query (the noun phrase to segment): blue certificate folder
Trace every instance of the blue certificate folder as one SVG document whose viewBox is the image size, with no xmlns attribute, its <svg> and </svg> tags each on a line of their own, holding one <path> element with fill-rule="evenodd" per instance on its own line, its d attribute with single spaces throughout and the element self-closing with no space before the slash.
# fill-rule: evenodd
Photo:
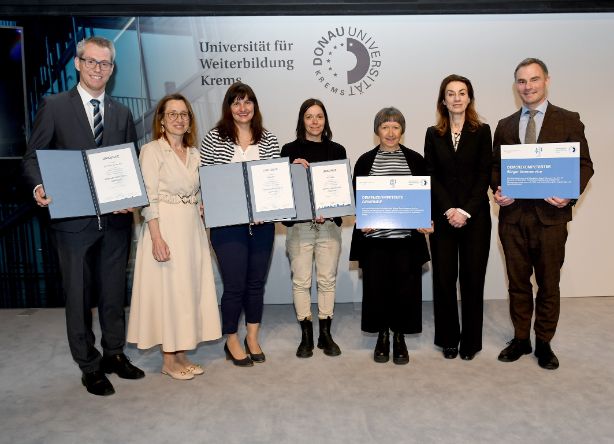
<svg viewBox="0 0 614 444">
<path fill-rule="evenodd" d="M 277 209 L 269 211 L 257 211 L 256 200 L 256 193 L 268 190 L 254 189 L 254 171 L 252 166 L 284 164 L 288 164 L 288 174 L 284 181 L 278 184 L 284 194 L 288 192 L 293 195 L 288 158 L 272 159 L 204 166 L 199 169 L 202 199 L 204 207 L 205 226 L 209 228 L 251 223 L 258 221 L 273 221 L 296 218 L 296 210 L 293 202 L 291 207 Z"/>
<path fill-rule="evenodd" d="M 72 217 L 95 216 L 133 207 L 145 206 L 149 204 L 134 144 L 128 143 L 114 146 L 85 150 L 37 150 L 37 158 L 43 181 L 45 192 L 52 200 L 48 208 L 52 219 Z M 107 159 L 104 163 L 104 171 L 93 171 L 92 168 L 100 169 L 100 164 L 90 164 L 91 157 L 108 152 L 108 158 L 115 156 L 122 158 L 121 166 Z M 96 177 L 113 182 L 113 190 L 110 194 L 108 189 L 103 189 L 104 183 L 96 184 Z M 123 182 L 131 185 L 128 191 L 122 192 L 119 186 Z M 99 192 L 101 196 L 106 191 L 104 202 L 99 199 Z M 108 199 L 113 193 L 118 199 Z"/>
<path fill-rule="evenodd" d="M 365 176 L 356 178 L 356 228 L 399 229 L 431 228 L 431 203 L 430 176 Z"/>
<path fill-rule="evenodd" d="M 580 146 L 578 142 L 568 142 L 564 143 L 501 145 L 501 180 L 502 194 L 508 197 L 524 199 L 540 199 L 554 197 L 576 199 L 580 194 L 580 169 L 579 160 Z"/>
<path fill-rule="evenodd" d="M 355 214 L 355 209 L 354 198 L 352 190 L 350 167 L 348 159 L 318 162 L 312 162 L 309 169 L 300 164 L 292 164 L 291 169 L 293 188 L 297 214 L 293 221 L 309 221 L 314 219 L 319 216 L 326 218 L 338 217 Z M 330 190 L 321 190 L 314 186 L 314 182 L 312 176 L 313 169 L 328 166 L 338 166 L 345 171 L 345 176 L 341 179 L 345 181 L 345 187 L 339 186 L 338 203 L 333 205 L 328 205 L 320 208 L 316 208 L 316 196 L 320 193 L 330 192 Z M 343 191 L 347 189 L 347 196 Z"/>
</svg>

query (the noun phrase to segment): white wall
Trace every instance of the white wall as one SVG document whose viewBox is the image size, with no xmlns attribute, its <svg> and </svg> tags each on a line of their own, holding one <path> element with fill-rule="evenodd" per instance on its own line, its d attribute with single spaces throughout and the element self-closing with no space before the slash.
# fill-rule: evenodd
<svg viewBox="0 0 614 444">
<path fill-rule="evenodd" d="M 614 164 L 613 136 L 614 62 L 611 52 L 614 47 L 614 14 L 554 14 L 547 15 L 396 16 L 350 17 L 233 17 L 165 19 L 164 26 L 171 35 L 177 26 L 193 31 L 194 59 L 207 55 L 199 52 L 199 42 L 228 43 L 283 40 L 293 43 L 292 51 L 215 54 L 214 58 L 237 59 L 254 56 L 293 59 L 294 69 L 254 69 L 202 70 L 193 72 L 192 81 L 179 87 L 191 97 L 199 111 L 200 128 L 208 130 L 219 117 L 221 101 L 227 86 L 202 86 L 200 76 L 239 77 L 254 88 L 259 100 L 267 128 L 277 135 L 281 144 L 293 140 L 299 104 L 311 96 L 322 99 L 327 107 L 335 141 L 344 145 L 353 164 L 358 156 L 375 145 L 372 126 L 374 114 L 384 106 L 397 106 L 404 114 L 408 123 L 404 143 L 422 154 L 425 129 L 435 121 L 435 102 L 440 81 L 450 73 L 465 75 L 473 82 L 479 112 L 494 131 L 497 121 L 518 109 L 519 103 L 513 88 L 513 70 L 518 62 L 527 57 L 541 57 L 549 67 L 551 78 L 549 97 L 554 104 L 579 112 L 584 123 L 596 173 L 574 211 L 574 221 L 569 224 L 569 238 L 561 286 L 562 296 L 614 296 L 614 238 L 609 217 L 612 202 L 608 197 L 614 189 L 614 172 L 608 171 Z M 342 27 L 362 29 L 372 39 L 367 43 L 379 47 L 372 59 L 381 61 L 381 68 L 371 87 L 361 95 L 352 96 L 333 94 L 317 80 L 313 59 L 317 41 L 329 31 Z M 278 227 L 272 264 L 265 299 L 266 303 L 289 303 L 291 299 L 290 273 L 285 251 L 285 228 Z M 361 285 L 356 266 L 347 262 L 352 222 L 348 217 L 344 225 L 344 246 L 340 261 L 337 301 L 361 301 Z M 486 299 L 507 298 L 502 252 L 496 232 L 496 210 L 492 207 L 493 229 L 486 285 Z M 341 73 L 352 68 L 357 60 L 348 52 L 334 52 L 333 65 Z M 162 62 L 193 68 L 195 60 L 182 60 L 169 53 Z M 429 270 L 424 274 L 424 300 L 432 299 Z"/>
</svg>

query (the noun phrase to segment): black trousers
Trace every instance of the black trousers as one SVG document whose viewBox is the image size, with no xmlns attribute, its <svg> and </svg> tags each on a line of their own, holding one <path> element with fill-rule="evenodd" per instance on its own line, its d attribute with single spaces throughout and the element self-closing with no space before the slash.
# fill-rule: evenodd
<svg viewBox="0 0 614 444">
<path fill-rule="evenodd" d="M 237 332 L 241 311 L 245 312 L 245 323 L 260 323 L 262 319 L 264 289 L 270 264 L 275 231 L 272 222 L 259 225 L 253 225 L 250 231 L 249 225 L 242 225 L 214 228 L 210 230 L 211 243 L 216 255 L 224 288 L 221 300 L 222 328 L 222 334 L 232 334 Z"/>
<path fill-rule="evenodd" d="M 386 329 L 405 334 L 418 333 L 422 331 L 422 266 L 415 261 L 408 239 L 390 239 L 366 238 L 364 242 L 364 251 L 360 261 L 362 270 L 363 290 L 362 312 L 361 327 L 363 331 L 374 333 Z"/>
<path fill-rule="evenodd" d="M 101 355 L 95 346 L 95 336 L 92 330 L 92 308 L 97 306 L 102 335 L 101 344 L 104 355 L 113 355 L 122 353 L 125 343 L 125 318 L 124 307 L 126 300 L 126 271 L 129 253 L 131 236 L 131 225 L 116 227 L 103 220 L 103 228 L 99 231 L 97 222 L 94 218 L 81 232 L 66 232 L 54 230 L 53 235 L 58 255 L 65 301 L 67 332 L 71 354 L 83 372 L 98 371 Z"/>
<path fill-rule="evenodd" d="M 489 212 L 483 211 L 469 219 L 467 224 L 461 228 L 454 228 L 444 219 L 436 220 L 434 233 L 429 236 L 432 257 L 433 275 L 433 292 L 435 335 L 434 342 L 439 347 L 460 347 L 461 351 L 474 354 L 482 349 L 483 306 L 485 277 L 489 254 L 491 233 L 491 221 Z M 462 329 L 459 319 L 457 296 L 457 281 L 460 289 Z"/>
</svg>

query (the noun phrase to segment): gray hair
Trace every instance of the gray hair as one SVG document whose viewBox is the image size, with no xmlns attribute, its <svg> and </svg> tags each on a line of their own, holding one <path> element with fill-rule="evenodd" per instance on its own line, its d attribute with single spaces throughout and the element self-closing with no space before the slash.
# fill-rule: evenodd
<svg viewBox="0 0 614 444">
<path fill-rule="evenodd" d="M 393 107 L 387 107 L 381 109 L 376 115 L 374 121 L 374 132 L 377 136 L 378 129 L 383 123 L 392 121 L 400 124 L 402 129 L 402 135 L 405 131 L 405 119 L 403 115 L 397 108 Z"/>
<path fill-rule="evenodd" d="M 523 60 L 517 65 L 517 66 L 514 71 L 514 77 L 516 80 L 516 75 L 518 70 L 523 67 L 533 64 L 535 64 L 539 65 L 544 73 L 545 77 L 548 77 L 548 69 L 546 65 L 542 60 L 535 58 L 527 58 Z"/>
<path fill-rule="evenodd" d="M 94 44 L 100 47 L 109 49 L 111 53 L 111 62 L 114 63 L 115 57 L 115 49 L 114 45 L 112 41 L 103 37 L 97 36 L 93 36 L 82 40 L 77 43 L 76 52 L 77 57 L 82 58 L 85 51 L 85 46 L 89 43 Z"/>
</svg>

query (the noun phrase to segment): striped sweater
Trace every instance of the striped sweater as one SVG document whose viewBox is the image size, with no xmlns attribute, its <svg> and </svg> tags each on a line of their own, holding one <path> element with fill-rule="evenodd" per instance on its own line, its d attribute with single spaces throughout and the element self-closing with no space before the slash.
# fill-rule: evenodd
<svg viewBox="0 0 614 444">
<path fill-rule="evenodd" d="M 200 166 L 230 163 L 233 157 L 235 148 L 235 143 L 229 139 L 222 139 L 219 135 L 217 127 L 208 132 L 202 141 L 200 149 Z M 260 142 L 258 143 L 259 155 L 260 160 L 276 158 L 280 156 L 280 149 L 276 136 L 264 129 Z"/>
</svg>

